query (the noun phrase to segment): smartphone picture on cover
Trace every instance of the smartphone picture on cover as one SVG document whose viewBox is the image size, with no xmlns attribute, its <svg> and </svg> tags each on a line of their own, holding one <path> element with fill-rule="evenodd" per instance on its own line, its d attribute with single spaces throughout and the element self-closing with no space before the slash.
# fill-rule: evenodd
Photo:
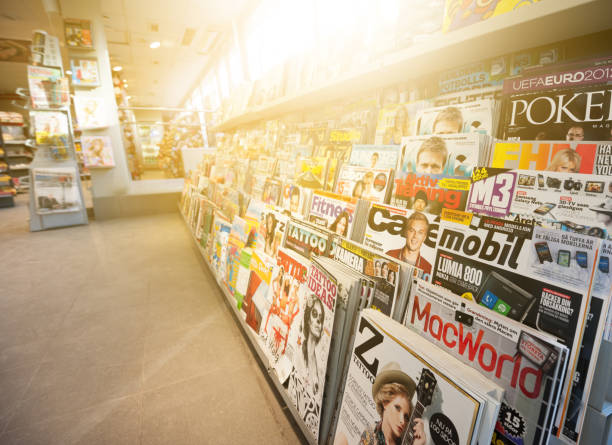
<svg viewBox="0 0 612 445">
<path fill-rule="evenodd" d="M 609 257 L 605 256 L 601 256 L 599 260 L 598 266 L 599 270 L 603 273 L 609 273 Z"/>
<path fill-rule="evenodd" d="M 544 176 L 542 174 L 538 174 L 537 179 L 538 177 L 538 187 L 540 188 L 544 188 L 545 184 L 544 180 Z"/>
<path fill-rule="evenodd" d="M 545 215 L 551 211 L 552 209 L 556 207 L 556 204 L 551 203 L 547 203 L 540 206 L 533 211 L 536 214 L 541 215 Z"/>
<path fill-rule="evenodd" d="M 582 251 L 577 251 L 576 254 L 576 261 L 580 267 L 585 268 L 589 267 L 588 266 L 588 256 L 586 252 Z"/>
<path fill-rule="evenodd" d="M 570 251 L 566 250 L 559 250 L 558 252 L 557 263 L 562 266 L 567 267 L 571 266 L 570 265 L 571 255 Z"/>
<path fill-rule="evenodd" d="M 537 242 L 536 244 L 535 242 L 535 247 L 538 258 L 541 265 L 545 262 L 553 262 L 553 260 L 547 243 L 545 242 Z"/>
</svg>

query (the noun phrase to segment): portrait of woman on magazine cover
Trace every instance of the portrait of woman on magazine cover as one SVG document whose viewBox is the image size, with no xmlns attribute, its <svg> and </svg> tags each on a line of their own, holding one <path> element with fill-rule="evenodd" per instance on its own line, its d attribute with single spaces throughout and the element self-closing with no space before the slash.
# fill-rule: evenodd
<svg viewBox="0 0 612 445">
<path fill-rule="evenodd" d="M 414 407 L 412 401 L 416 389 L 416 385 L 413 379 L 401 370 L 398 362 L 390 362 L 381 368 L 372 386 L 372 397 L 380 418 L 372 427 L 364 430 L 357 445 L 398 445 L 402 443 L 402 438 L 409 426 L 411 414 Z M 413 445 L 427 445 L 427 439 L 424 422 L 419 417 L 413 420 L 413 432 L 414 438 Z M 348 445 L 348 440 L 344 434 L 340 433 L 335 438 L 334 445 Z"/>
<path fill-rule="evenodd" d="M 346 211 L 342 211 L 337 217 L 331 225 L 330 224 L 329 230 L 341 236 L 346 237 L 348 232 L 349 220 L 350 219 L 349 215 Z"/>
<path fill-rule="evenodd" d="M 306 378 L 308 385 L 311 389 L 314 396 L 323 390 L 324 372 L 325 374 L 324 364 L 320 359 L 319 345 L 323 332 L 325 316 L 323 304 L 319 298 L 312 293 L 307 299 L 303 317 L 302 327 L 302 340 L 300 349 L 297 355 L 296 366 Z"/>
</svg>

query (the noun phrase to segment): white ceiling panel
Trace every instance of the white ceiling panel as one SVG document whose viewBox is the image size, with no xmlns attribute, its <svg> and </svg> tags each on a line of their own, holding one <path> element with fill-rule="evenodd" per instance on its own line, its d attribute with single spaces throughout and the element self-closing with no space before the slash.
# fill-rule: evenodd
<svg viewBox="0 0 612 445">
<path fill-rule="evenodd" d="M 101 0 L 100 3 L 102 14 L 106 15 L 123 14 L 124 10 L 123 0 Z"/>
<path fill-rule="evenodd" d="M 119 44 L 125 45 L 129 44 L 129 35 L 127 31 L 121 31 L 110 29 L 105 27 L 105 32 L 107 43 L 112 44 Z"/>
</svg>

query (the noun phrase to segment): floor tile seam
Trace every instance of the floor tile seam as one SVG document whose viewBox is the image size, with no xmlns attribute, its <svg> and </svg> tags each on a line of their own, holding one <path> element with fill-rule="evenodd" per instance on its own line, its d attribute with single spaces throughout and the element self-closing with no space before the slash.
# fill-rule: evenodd
<svg viewBox="0 0 612 445">
<path fill-rule="evenodd" d="M 138 393 L 144 396 L 157 391 L 181 384 L 204 377 L 209 376 L 214 372 L 209 370 L 197 373 L 188 377 L 183 378 L 149 388 L 144 388 Z"/>
<path fill-rule="evenodd" d="M 134 394 L 129 394 L 118 397 L 113 397 L 106 399 L 97 401 L 92 404 L 77 408 L 73 410 L 63 412 L 60 414 L 55 414 L 41 420 L 39 420 L 23 428 L 8 428 L 11 418 L 8 422 L 5 429 L 2 434 L 4 434 L 21 430 L 26 430 L 33 425 L 38 425 L 53 422 L 76 413 L 83 412 L 93 409 L 98 406 L 110 403 L 117 402 L 118 403 L 133 397 L 140 397 L 141 393 L 132 393 Z"/>
<path fill-rule="evenodd" d="M 13 418 L 18 411 L 22 404 L 27 400 L 26 395 L 30 389 L 34 380 L 45 362 L 44 360 L 46 356 L 49 352 L 49 345 L 54 337 L 50 335 L 45 343 L 44 352 L 41 358 L 39 359 L 35 369 L 20 395 L 12 410 L 12 411 L 3 427 L 2 431 L 0 433 L 6 432 Z"/>
</svg>

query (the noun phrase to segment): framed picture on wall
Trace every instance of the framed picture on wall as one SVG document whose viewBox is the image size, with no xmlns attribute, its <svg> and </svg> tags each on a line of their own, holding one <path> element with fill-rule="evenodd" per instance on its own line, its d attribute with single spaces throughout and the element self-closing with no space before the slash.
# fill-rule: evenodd
<svg viewBox="0 0 612 445">
<path fill-rule="evenodd" d="M 100 86 L 100 82 L 97 59 L 93 58 L 71 58 L 70 63 L 72 74 L 72 82 L 74 86 L 95 87 Z"/>
<path fill-rule="evenodd" d="M 76 117 L 80 130 L 103 128 L 108 126 L 106 102 L 105 102 L 104 98 L 95 96 L 85 96 L 81 95 L 73 98 Z"/>
<path fill-rule="evenodd" d="M 93 44 L 91 27 L 91 23 L 89 20 L 73 19 L 64 19 L 64 28 L 66 41 L 66 45 L 71 48 L 93 49 Z"/>
<path fill-rule="evenodd" d="M 114 167 L 115 164 L 113 155 L 111 141 L 109 136 L 83 136 L 81 140 L 82 146 L 84 165 L 88 168 L 103 168 Z"/>
</svg>

